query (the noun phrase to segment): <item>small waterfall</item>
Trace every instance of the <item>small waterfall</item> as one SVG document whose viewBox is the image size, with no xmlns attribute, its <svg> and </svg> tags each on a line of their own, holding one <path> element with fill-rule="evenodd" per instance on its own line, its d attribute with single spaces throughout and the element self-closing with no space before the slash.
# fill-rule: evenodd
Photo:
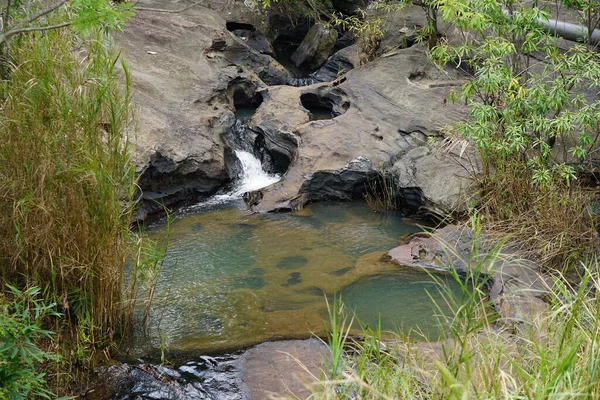
<svg viewBox="0 0 600 400">
<path fill-rule="evenodd" d="M 235 153 L 237 157 L 240 161 L 242 166 L 242 174 L 232 193 L 235 196 L 241 196 L 245 193 L 254 191 L 266 187 L 280 180 L 280 176 L 269 174 L 263 170 L 260 160 L 256 158 L 253 154 L 242 150 L 236 150 Z"/>
<path fill-rule="evenodd" d="M 270 174 L 263 170 L 260 160 L 255 157 L 252 153 L 242 150 L 236 150 L 235 153 L 242 166 L 242 170 L 241 175 L 235 183 L 234 188 L 225 193 L 217 194 L 202 202 L 194 205 L 188 208 L 189 210 L 196 209 L 203 209 L 237 200 L 242 198 L 244 194 L 250 192 L 261 189 L 279 181 L 281 177 L 277 175 Z"/>
</svg>

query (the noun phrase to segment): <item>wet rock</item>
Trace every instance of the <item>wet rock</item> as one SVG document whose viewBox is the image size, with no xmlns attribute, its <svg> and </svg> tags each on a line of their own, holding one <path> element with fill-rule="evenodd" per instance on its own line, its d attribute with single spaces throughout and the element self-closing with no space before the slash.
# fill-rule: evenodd
<svg viewBox="0 0 600 400">
<path fill-rule="evenodd" d="M 337 31 L 320 23 L 316 23 L 309 31 L 298 48 L 291 57 L 291 59 L 297 67 L 305 65 L 312 70 L 319 68 L 330 56 L 335 45 L 338 35 Z"/>
<path fill-rule="evenodd" d="M 213 357 L 201 356 L 186 362 L 176 368 L 172 368 L 146 363 L 142 363 L 134 365 L 122 363 L 96 368 L 96 377 L 84 398 L 91 400 L 140 400 L 144 399 L 163 400 L 260 400 L 275 397 L 291 396 L 295 398 L 306 398 L 311 394 L 308 385 L 315 384 L 320 374 L 322 364 L 329 356 L 329 348 L 317 339 L 262 343 L 244 352 L 241 356 L 238 354 Z"/>
<path fill-rule="evenodd" d="M 196 361 L 191 361 L 176 369 L 150 364 L 140 364 L 136 365 L 120 364 L 107 367 L 101 367 L 96 370 L 98 375 L 95 390 L 90 392 L 87 399 L 138 400 L 142 399 L 163 400 L 244 400 L 248 399 L 239 382 L 239 371 L 237 367 L 237 357 L 227 356 L 213 358 L 209 357 L 202 357 Z"/>
</svg>

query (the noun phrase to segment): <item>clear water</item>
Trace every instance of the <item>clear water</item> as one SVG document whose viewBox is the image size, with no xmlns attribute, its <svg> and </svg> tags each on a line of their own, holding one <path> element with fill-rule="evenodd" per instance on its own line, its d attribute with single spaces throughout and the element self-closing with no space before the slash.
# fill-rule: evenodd
<svg viewBox="0 0 600 400">
<path fill-rule="evenodd" d="M 171 225 L 170 246 L 159 281 L 147 333 L 136 335 L 136 349 L 146 352 L 159 347 L 161 335 L 170 350 L 179 351 L 215 352 L 241 348 L 267 340 L 308 337 L 313 333 L 322 334 L 326 326 L 327 314 L 325 297 L 341 292 L 346 303 L 357 312 L 358 318 L 372 324 L 381 315 L 385 330 L 400 327 L 406 332 L 417 327 L 425 333 L 436 335 L 438 331 L 435 323 L 428 293 L 435 295 L 429 276 L 423 272 L 417 272 L 381 261 L 382 254 L 398 244 L 399 236 L 422 229 L 410 221 L 393 214 L 374 213 L 363 203 L 327 203 L 310 205 L 298 214 L 249 214 L 239 200 L 225 204 L 207 205 L 200 210 L 184 212 Z M 150 235 L 160 239 L 167 233 L 164 224 L 148 228 Z"/>
</svg>

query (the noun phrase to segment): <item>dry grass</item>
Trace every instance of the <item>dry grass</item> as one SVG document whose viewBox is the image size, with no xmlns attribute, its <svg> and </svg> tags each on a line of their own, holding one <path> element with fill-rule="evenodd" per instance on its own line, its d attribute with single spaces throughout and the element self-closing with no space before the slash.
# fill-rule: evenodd
<svg viewBox="0 0 600 400">
<path fill-rule="evenodd" d="M 67 318 L 85 330 L 91 344 L 107 344 L 122 330 L 125 319 L 122 294 L 125 260 L 128 248 L 130 209 L 123 206 L 132 197 L 134 186 L 134 172 L 127 157 L 127 140 L 124 135 L 130 124 L 129 95 L 118 77 L 118 56 L 107 49 L 105 38 L 99 35 L 79 43 L 68 29 L 22 36 L 11 48 L 13 66 L 10 80 L 4 86 L 6 97 L 0 106 L 0 276 L 6 281 L 42 288 L 47 300 L 57 303 Z"/>
<path fill-rule="evenodd" d="M 507 239 L 509 244 L 521 250 L 522 256 L 537 261 L 545 268 L 562 270 L 564 266 L 574 265 L 580 260 L 584 260 L 593 255 L 597 242 L 595 225 L 597 218 L 592 211 L 593 197 L 574 181 L 569 187 L 562 183 L 556 183 L 547 187 L 540 187 L 530 184 L 532 180 L 525 164 L 515 163 L 494 171 L 490 177 L 482 182 L 482 202 L 479 213 L 486 230 L 499 239 Z"/>
</svg>

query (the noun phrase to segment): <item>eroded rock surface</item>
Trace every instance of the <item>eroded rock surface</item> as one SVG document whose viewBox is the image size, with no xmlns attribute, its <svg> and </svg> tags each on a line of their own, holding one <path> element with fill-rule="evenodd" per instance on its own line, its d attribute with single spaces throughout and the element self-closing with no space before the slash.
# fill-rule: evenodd
<svg viewBox="0 0 600 400">
<path fill-rule="evenodd" d="M 363 195 L 367 181 L 386 168 L 392 171 L 409 204 L 442 213 L 463 211 L 475 190 L 471 176 L 478 171 L 463 158 L 433 156 L 429 142 L 441 139 L 441 128 L 451 122 L 465 117 L 464 106 L 445 102 L 448 92 L 462 84 L 466 78 L 453 69 L 441 70 L 429 63 L 424 45 L 401 48 L 359 68 L 359 54 L 356 46 L 346 46 L 330 57 L 320 69 L 307 78 L 298 78 L 275 60 L 269 37 L 260 32 L 260 16 L 238 2 L 215 10 L 208 1 L 178 13 L 139 11 L 118 40 L 132 75 L 133 97 L 136 107 L 138 135 L 134 152 L 146 212 L 159 211 L 162 203 L 168 206 L 210 195 L 233 179 L 238 171 L 227 135 L 236 122 L 234 96 L 241 90 L 249 96 L 260 92 L 264 101 L 248 125 L 246 140 L 268 170 L 285 175 L 280 182 L 260 192 L 248 195 L 254 210 L 260 212 L 300 209 L 307 201 L 349 200 Z M 187 4 L 176 1 L 166 4 L 152 0 L 141 0 L 139 7 L 177 9 Z M 332 114 L 324 117 L 301 101 L 306 96 Z"/>
<path fill-rule="evenodd" d="M 441 212 L 453 212 L 459 204 L 464 208 L 464 201 L 459 201 L 454 197 L 467 198 L 473 194 L 475 187 L 469 184 L 470 175 L 457 173 L 457 167 L 444 171 L 451 166 L 450 160 L 418 156 L 417 147 L 427 152 L 428 140 L 441 138 L 440 130 L 448 123 L 463 118 L 466 110 L 460 105 L 446 103 L 448 91 L 463 82 L 463 77 L 454 71 L 440 71 L 428 61 L 424 46 L 414 46 L 400 51 L 394 56 L 379 59 L 347 74 L 344 81 L 336 85 L 314 85 L 307 88 L 291 88 L 286 91 L 286 102 L 294 105 L 304 93 L 313 93 L 322 98 L 329 98 L 338 117 L 307 122 L 298 125 L 284 109 L 269 105 L 269 99 L 263 104 L 264 110 L 274 110 L 269 116 L 270 123 L 290 127 L 294 136 L 298 138 L 298 146 L 289 170 L 280 182 L 263 190 L 260 196 L 255 196 L 253 209 L 260 212 L 298 209 L 307 201 L 334 200 L 349 200 L 364 192 L 364 185 L 373 173 L 388 168 L 408 156 L 407 160 L 396 165 L 397 182 L 403 187 L 411 188 L 419 184 L 431 206 Z M 442 173 L 443 178 L 436 180 L 434 189 L 428 179 Z M 270 101 L 279 102 L 274 96 Z"/>
</svg>

